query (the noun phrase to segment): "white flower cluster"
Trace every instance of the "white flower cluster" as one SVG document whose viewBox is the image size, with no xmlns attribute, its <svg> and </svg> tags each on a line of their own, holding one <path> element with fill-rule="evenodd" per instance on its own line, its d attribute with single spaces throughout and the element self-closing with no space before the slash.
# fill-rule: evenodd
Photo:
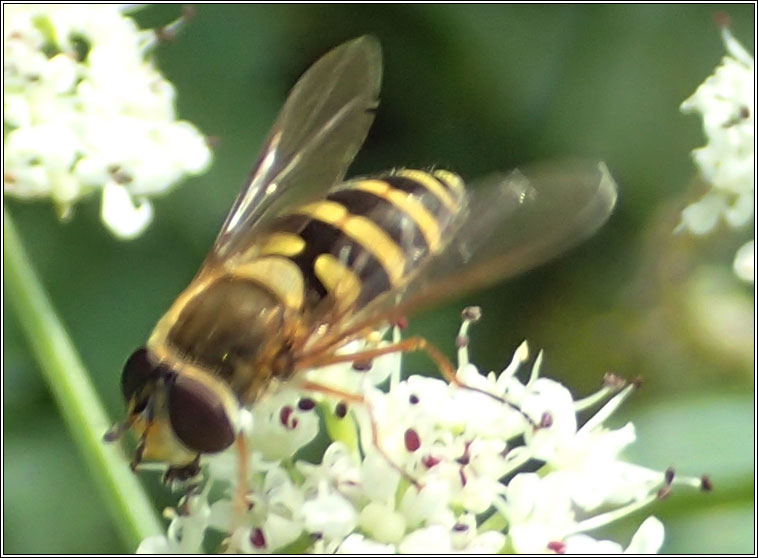
<svg viewBox="0 0 758 558">
<path fill-rule="evenodd" d="M 754 59 L 724 26 L 722 32 L 727 54 L 720 65 L 681 106 L 682 112 L 698 112 L 703 120 L 703 128 L 708 141 L 706 145 L 693 151 L 693 157 L 702 175 L 713 187 L 703 198 L 684 209 L 680 227 L 698 235 L 708 234 L 722 218 L 731 227 L 740 227 L 754 221 L 755 145 L 755 82 Z M 750 241 L 739 250 L 734 265 L 737 275 L 747 281 L 754 281 L 754 242 Z"/>
<path fill-rule="evenodd" d="M 108 228 L 118 237 L 131 238 L 142 232 L 152 218 L 152 206 L 146 197 L 164 192 L 185 176 L 202 173 L 210 164 L 211 154 L 203 136 L 189 122 L 175 121 L 174 88 L 156 69 L 148 56 L 156 42 L 156 33 L 141 29 L 115 5 L 74 5 L 8 4 L 3 6 L 4 92 L 4 193 L 23 198 L 51 198 L 62 216 L 68 216 L 74 203 L 94 190 L 102 190 L 101 217 Z"/>
<path fill-rule="evenodd" d="M 178 510 L 166 510 L 171 521 L 167 534 L 146 539 L 137 550 L 142 553 L 193 553 L 214 550 L 236 553 L 400 553 L 423 554 L 462 553 L 654 553 L 663 544 L 663 525 L 652 516 L 644 521 L 625 550 L 620 543 L 592 538 L 587 532 L 633 512 L 667 494 L 673 482 L 702 486 L 701 479 L 674 479 L 673 471 L 658 472 L 622 461 L 618 454 L 636 438 L 632 423 L 613 431 L 602 424 L 634 388 L 610 376 L 602 389 L 584 400 L 574 401 L 566 387 L 538 375 L 542 357 L 538 355 L 525 382 L 516 377 L 528 361 L 528 345 L 522 343 L 509 366 L 499 374 L 481 375 L 468 358 L 466 331 L 477 313 L 467 310 L 459 337 L 457 385 L 418 375 L 399 381 L 399 354 L 390 354 L 375 360 L 369 372 L 358 372 L 345 365 L 310 372 L 310 378 L 345 392 L 360 384 L 366 402 L 349 406 L 314 393 L 285 389 L 257 404 L 251 412 L 246 497 L 246 513 L 236 497 L 237 459 L 234 449 L 207 459 L 207 480 L 183 498 Z M 302 449 L 317 443 L 321 417 L 331 440 L 319 464 L 305 461 Z M 575 414 L 610 398 L 581 428 Z M 384 392 L 373 385 L 389 376 L 389 390 Z"/>
</svg>

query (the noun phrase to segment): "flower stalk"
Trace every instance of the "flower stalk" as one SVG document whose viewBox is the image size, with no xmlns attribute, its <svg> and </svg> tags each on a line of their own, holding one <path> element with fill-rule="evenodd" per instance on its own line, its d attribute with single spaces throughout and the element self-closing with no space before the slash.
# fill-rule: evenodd
<svg viewBox="0 0 758 558">
<path fill-rule="evenodd" d="M 137 477 L 131 472 L 121 451 L 117 446 L 103 443 L 103 435 L 111 423 L 90 381 L 89 376 L 72 342 L 31 264 L 9 214 L 4 207 L 3 218 L 4 277 L 7 298 L 14 307 L 23 332 L 70 431 L 97 484 L 125 544 L 134 549 L 140 540 L 162 531 L 161 524 L 149 499 L 142 488 Z"/>
</svg>

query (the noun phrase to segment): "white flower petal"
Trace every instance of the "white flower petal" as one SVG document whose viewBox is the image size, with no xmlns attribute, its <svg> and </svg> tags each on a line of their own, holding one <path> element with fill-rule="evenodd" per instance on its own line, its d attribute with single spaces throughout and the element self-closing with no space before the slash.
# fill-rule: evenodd
<svg viewBox="0 0 758 558">
<path fill-rule="evenodd" d="M 130 239 L 139 235 L 147 226 L 151 220 L 153 213 L 151 204 L 146 200 L 142 200 L 139 204 L 135 204 L 126 188 L 114 182 L 109 182 L 103 189 L 101 208 L 101 218 L 108 228 L 117 236 L 123 239 Z"/>
<path fill-rule="evenodd" d="M 211 154 L 202 135 L 189 123 L 175 120 L 173 87 L 158 72 L 146 54 L 155 37 L 153 31 L 140 31 L 117 5 L 15 5 L 4 6 L 4 133 L 5 193 L 24 198 L 50 198 L 66 215 L 71 205 L 94 190 L 111 190 L 103 193 L 103 219 L 108 229 L 121 238 L 132 238 L 146 228 L 152 214 L 151 206 L 145 202 L 135 205 L 131 199 L 163 193 L 184 177 L 204 171 L 208 167 Z M 113 192 L 109 185 L 115 180 L 129 196 Z"/>
<path fill-rule="evenodd" d="M 344 538 L 356 528 L 358 516 L 355 507 L 344 497 L 336 493 L 322 492 L 317 498 L 305 502 L 300 509 L 306 529 L 310 532 L 320 534 L 327 538 L 332 539 Z"/>
<path fill-rule="evenodd" d="M 710 192 L 698 201 L 686 207 L 682 212 L 682 222 L 680 227 L 684 227 L 694 234 L 699 235 L 703 235 L 712 231 L 718 222 L 719 217 L 726 211 L 726 202 L 722 196 L 714 192 Z"/>
<path fill-rule="evenodd" d="M 753 239 L 742 246 L 736 253 L 733 266 L 735 272 L 738 277 L 744 281 L 754 283 L 754 273 L 755 245 Z"/>
<path fill-rule="evenodd" d="M 406 525 L 404 517 L 389 506 L 378 502 L 371 502 L 360 512 L 359 524 L 362 530 L 369 535 L 375 540 L 381 543 L 396 543 L 400 541 L 405 533 Z"/>
<path fill-rule="evenodd" d="M 629 546 L 625 551 L 626 554 L 654 554 L 659 552 L 663 544 L 665 535 L 663 523 L 654 516 L 651 516 L 645 519 L 633 536 Z"/>
<path fill-rule="evenodd" d="M 510 527 L 508 532 L 509 542 L 516 554 L 532 554 L 545 553 L 549 544 L 553 539 L 551 531 L 546 525 L 539 523 L 520 523 Z"/>
<path fill-rule="evenodd" d="M 163 535 L 154 535 L 143 540 L 138 547 L 135 554 L 176 554 L 178 551 L 178 546 Z"/>
<path fill-rule="evenodd" d="M 279 549 L 293 542 L 299 538 L 303 529 L 303 525 L 298 521 L 288 519 L 274 513 L 270 513 L 267 517 L 264 525 L 262 529 L 266 543 L 266 549 L 273 551 Z"/>
<path fill-rule="evenodd" d="M 140 550 L 147 552 L 200 552 L 208 528 L 229 534 L 225 551 L 233 553 L 261 553 L 294 548 L 312 553 L 492 553 L 511 550 L 520 553 L 619 553 L 623 549 L 617 542 L 592 538 L 585 533 L 629 514 L 656 500 L 660 488 L 667 486 L 665 474 L 622 461 L 620 454 L 636 437 L 632 423 L 611 431 L 603 424 L 632 390 L 618 392 L 577 430 L 576 405 L 566 387 L 539 376 L 539 358 L 528 381 L 522 383 L 514 373 L 503 383 L 491 374 L 483 375 L 464 357 L 463 375 L 487 394 L 448 384 L 438 379 L 413 377 L 401 382 L 398 369 L 389 372 L 394 379 L 388 393 L 364 384 L 365 402 L 354 409 L 362 437 L 360 451 L 339 441 L 329 444 L 319 464 L 302 461 L 296 453 L 307 440 L 293 431 L 301 427 L 294 419 L 318 422 L 316 410 L 335 402 L 327 401 L 315 409 L 309 393 L 300 393 L 292 383 L 274 391 L 251 409 L 252 427 L 246 430 L 252 441 L 244 490 L 249 508 L 242 518 L 238 517 L 236 456 L 232 450 L 205 458 L 209 479 L 203 488 L 181 504 L 182 515 L 174 514 L 166 536 L 146 540 Z M 627 552 L 659 550 L 663 538 L 661 522 L 651 519 L 641 525 Z M 500 413 L 503 423 L 521 426 L 477 428 L 479 418 L 493 419 Z M 602 397 L 584 398 L 583 411 L 600 403 Z M 354 377 L 345 371 L 333 375 L 354 386 Z M 519 392 L 521 412 L 507 396 Z M 523 469 L 524 464 L 545 462 L 537 471 Z M 534 415 L 538 422 L 528 423 L 522 413 Z M 600 390 L 608 398 L 611 390 Z"/>
<path fill-rule="evenodd" d="M 341 544 L 337 552 L 339 554 L 362 554 L 366 555 L 381 554 L 394 554 L 396 551 L 393 545 L 379 543 L 366 538 L 363 535 L 354 533 L 348 536 Z"/>
<path fill-rule="evenodd" d="M 449 530 L 440 525 L 434 525 L 419 529 L 409 534 L 398 546 L 399 553 L 404 554 L 429 555 L 442 554 L 450 554 L 453 550 Z"/>
<path fill-rule="evenodd" d="M 755 204 L 753 192 L 743 192 L 738 195 L 733 203 L 729 206 L 725 212 L 724 217 L 727 223 L 733 228 L 739 228 L 753 220 L 754 216 L 754 210 Z"/>
<path fill-rule="evenodd" d="M 685 208 L 679 228 L 685 228 L 694 234 L 706 234 L 713 230 L 721 219 L 732 228 L 742 227 L 754 221 L 755 152 L 755 77 L 754 60 L 732 35 L 728 29 L 723 28 L 723 39 L 728 53 L 716 69 L 680 107 L 683 112 L 699 112 L 703 121 L 703 129 L 708 142 L 705 146 L 694 150 L 692 156 L 702 175 L 713 187 L 702 199 Z M 735 271 L 741 278 L 752 276 L 746 265 L 739 269 L 735 261 Z"/>
<path fill-rule="evenodd" d="M 597 540 L 585 534 L 571 535 L 565 539 L 565 543 L 564 554 L 586 555 L 601 554 L 621 554 L 623 550 L 621 545 L 615 542 L 607 540 Z"/>
<path fill-rule="evenodd" d="M 407 520 L 409 527 L 415 527 L 424 523 L 438 523 L 451 526 L 454 522 L 454 513 L 449 509 L 453 488 L 445 479 L 438 477 L 431 477 L 420 489 L 412 486 L 406 491 L 400 504 L 399 508 Z"/>
<path fill-rule="evenodd" d="M 469 554 L 491 554 L 502 553 L 503 548 L 506 543 L 507 537 L 502 533 L 494 531 L 489 531 L 476 535 L 465 547 L 461 548 L 456 547 L 457 552 Z"/>
</svg>

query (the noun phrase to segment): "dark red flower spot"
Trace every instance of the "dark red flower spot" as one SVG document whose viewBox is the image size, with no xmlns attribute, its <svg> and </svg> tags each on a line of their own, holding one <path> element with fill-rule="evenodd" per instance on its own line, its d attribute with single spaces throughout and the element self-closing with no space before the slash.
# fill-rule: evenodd
<svg viewBox="0 0 758 558">
<path fill-rule="evenodd" d="M 404 440 L 406 449 L 410 452 L 414 452 L 419 449 L 421 443 L 420 438 L 417 432 L 413 429 L 407 429 L 404 436 Z"/>
<path fill-rule="evenodd" d="M 303 411 L 307 411 L 311 410 L 316 406 L 316 402 L 310 398 L 303 398 L 298 401 L 298 408 Z"/>
<path fill-rule="evenodd" d="M 704 474 L 701 478 L 701 490 L 706 491 L 710 491 L 713 489 L 713 485 L 711 480 L 709 476 Z"/>
<path fill-rule="evenodd" d="M 365 372 L 371 370 L 372 366 L 372 362 L 371 358 L 366 360 L 357 360 L 353 362 L 352 367 L 356 371 L 361 372 Z"/>
<path fill-rule="evenodd" d="M 440 463 L 441 460 L 439 458 L 429 455 L 425 456 L 422 460 L 423 465 L 428 468 L 432 468 L 433 467 Z"/>
<path fill-rule="evenodd" d="M 339 402 L 335 408 L 335 415 L 339 418 L 343 418 L 346 416 L 347 412 L 347 404 L 344 402 Z"/>
<path fill-rule="evenodd" d="M 672 484 L 674 479 L 675 473 L 674 467 L 670 467 L 666 469 L 664 479 L 665 477 L 665 483 L 668 485 Z"/>
<path fill-rule="evenodd" d="M 252 545 L 256 548 L 261 548 L 265 547 L 266 543 L 265 537 L 263 532 L 260 528 L 256 528 L 251 531 L 250 537 L 250 541 Z"/>
<path fill-rule="evenodd" d="M 465 308 L 462 312 L 462 317 L 464 320 L 473 322 L 477 321 L 481 318 L 482 312 L 480 307 L 476 306 L 471 306 Z"/>
<path fill-rule="evenodd" d="M 559 541 L 552 541 L 547 544 L 547 548 L 558 554 L 564 554 L 566 550 L 566 543 Z"/>
<path fill-rule="evenodd" d="M 290 406 L 284 406 L 280 411 L 280 420 L 281 424 L 287 428 L 293 428 L 290 424 L 289 420 L 295 410 Z"/>
</svg>

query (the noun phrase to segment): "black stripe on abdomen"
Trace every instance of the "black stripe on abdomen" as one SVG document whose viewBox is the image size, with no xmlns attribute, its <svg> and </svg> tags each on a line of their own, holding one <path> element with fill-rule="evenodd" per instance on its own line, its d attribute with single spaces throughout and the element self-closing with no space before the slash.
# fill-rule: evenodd
<svg viewBox="0 0 758 558">
<path fill-rule="evenodd" d="M 420 228 L 410 216 L 390 202 L 370 192 L 348 188 L 332 192 L 326 199 L 342 204 L 351 214 L 365 217 L 369 219 L 382 229 L 403 252 L 406 257 L 405 275 L 410 272 L 418 260 L 429 252 L 429 247 Z"/>
<path fill-rule="evenodd" d="M 394 188 L 408 193 L 416 197 L 432 215 L 445 221 L 449 220 L 453 215 L 434 194 L 430 192 L 428 188 L 418 181 L 408 178 L 392 175 L 378 177 L 378 179 L 385 182 Z"/>
<path fill-rule="evenodd" d="M 332 254 L 356 274 L 361 281 L 361 290 L 356 306 L 361 307 L 383 292 L 390 289 L 391 285 L 389 276 L 377 259 L 358 242 L 336 227 L 305 215 L 293 214 L 276 219 L 269 230 L 295 233 L 305 240 L 305 248 L 298 255 L 289 257 L 299 268 L 303 275 L 306 291 L 306 304 L 315 305 L 327 295 L 328 291 L 316 274 L 314 268 L 316 258 L 322 254 Z"/>
</svg>

